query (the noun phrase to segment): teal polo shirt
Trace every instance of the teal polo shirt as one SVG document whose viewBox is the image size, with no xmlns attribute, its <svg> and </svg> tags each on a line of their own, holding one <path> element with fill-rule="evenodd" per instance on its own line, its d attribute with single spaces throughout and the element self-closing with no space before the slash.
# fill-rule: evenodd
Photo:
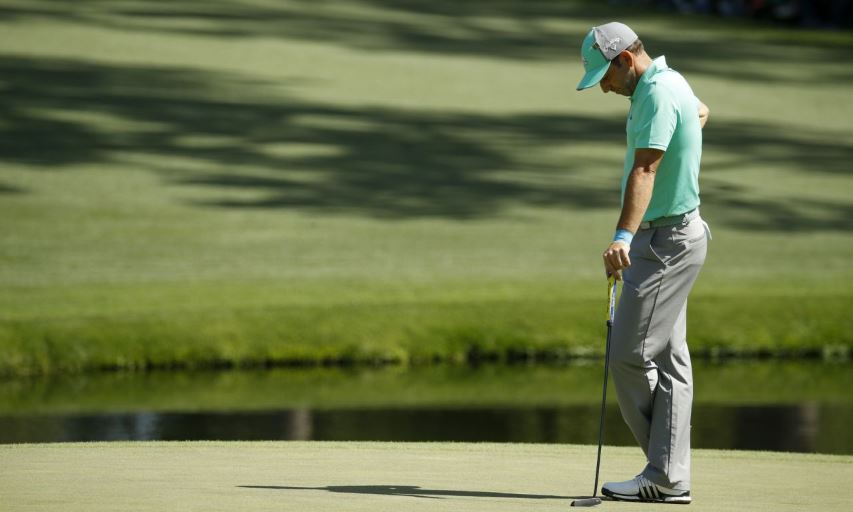
<svg viewBox="0 0 853 512">
<path fill-rule="evenodd" d="M 662 55 L 655 59 L 642 75 L 632 96 L 626 129 L 627 133 L 627 146 L 622 183 L 622 197 L 623 203 L 628 176 L 632 169 L 636 149 L 655 148 L 665 152 L 656 174 L 652 196 L 643 221 L 687 213 L 700 205 L 698 180 L 702 147 L 702 135 L 698 112 L 699 101 L 682 75 L 667 66 L 665 59 Z"/>
</svg>

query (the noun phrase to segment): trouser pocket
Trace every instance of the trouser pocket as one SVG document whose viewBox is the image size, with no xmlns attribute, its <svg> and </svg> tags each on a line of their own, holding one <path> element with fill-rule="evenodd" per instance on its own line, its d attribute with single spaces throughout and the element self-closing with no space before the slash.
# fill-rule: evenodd
<svg viewBox="0 0 853 512">
<path fill-rule="evenodd" d="M 655 229 L 650 241 L 650 251 L 663 263 L 667 264 L 683 256 L 694 248 L 707 243 L 710 231 L 701 218 L 697 217 L 687 223 L 678 225 L 661 227 Z"/>
</svg>

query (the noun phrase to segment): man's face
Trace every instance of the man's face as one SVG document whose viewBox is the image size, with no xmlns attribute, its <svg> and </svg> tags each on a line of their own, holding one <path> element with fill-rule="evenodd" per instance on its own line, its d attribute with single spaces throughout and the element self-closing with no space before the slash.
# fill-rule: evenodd
<svg viewBox="0 0 853 512">
<path fill-rule="evenodd" d="M 611 62 L 607 72 L 599 83 L 602 90 L 605 93 L 611 92 L 628 97 L 632 96 L 636 88 L 637 80 L 636 72 L 633 68 L 633 61 L 630 57 L 626 58 L 624 53 L 619 55 Z"/>
</svg>

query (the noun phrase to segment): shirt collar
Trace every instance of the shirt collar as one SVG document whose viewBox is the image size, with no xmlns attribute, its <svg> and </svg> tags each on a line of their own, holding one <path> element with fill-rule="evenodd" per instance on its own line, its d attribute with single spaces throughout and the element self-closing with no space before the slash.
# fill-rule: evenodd
<svg viewBox="0 0 853 512">
<path fill-rule="evenodd" d="M 669 68 L 668 67 L 664 56 L 660 56 L 655 58 L 640 78 L 640 79 L 631 98 L 632 101 L 642 90 L 646 88 L 651 81 L 653 76 Z"/>
</svg>

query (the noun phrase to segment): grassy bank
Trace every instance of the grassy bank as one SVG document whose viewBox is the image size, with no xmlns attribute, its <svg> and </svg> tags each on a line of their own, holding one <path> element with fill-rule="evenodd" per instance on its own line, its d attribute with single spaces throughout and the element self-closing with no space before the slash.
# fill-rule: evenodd
<svg viewBox="0 0 853 512">
<path fill-rule="evenodd" d="M 664 53 L 713 112 L 705 134 L 702 185 L 703 212 L 714 232 L 709 258 L 690 305 L 690 342 L 696 354 L 844 354 L 853 346 L 847 266 L 853 252 L 850 209 L 853 99 L 849 71 L 836 65 L 853 46 L 850 33 L 795 32 L 713 19 L 674 17 L 638 10 L 615 10 L 599 2 L 408 2 L 405 7 L 379 1 L 283 2 L 274 6 L 239 0 L 212 2 L 204 16 L 185 3 L 138 2 L 132 12 L 106 2 L 27 1 L 0 1 L 0 68 L 3 78 L 0 114 L 0 375 L 70 372 L 102 368 L 196 367 L 338 362 L 557 359 L 601 353 L 603 285 L 599 257 L 617 216 L 626 102 L 594 92 L 574 93 L 580 67 L 574 48 L 590 25 L 619 16 L 637 29 L 653 54 Z M 772 58 L 782 47 L 788 64 L 779 67 Z"/>
<path fill-rule="evenodd" d="M 9 512 L 65 510 L 69 511 L 194 509 L 202 506 L 207 510 L 266 510 L 283 506 L 315 511 L 410 510 L 498 511 L 534 507 L 538 510 L 564 510 L 575 497 L 590 495 L 596 454 L 594 446 L 437 443 L 319 443 L 304 442 L 218 443 L 108 443 L 0 446 L 0 493 Z M 754 510 L 758 511 L 845 510 L 853 496 L 846 484 L 853 475 L 852 457 L 694 450 L 693 510 Z M 603 481 L 620 479 L 638 470 L 644 460 L 639 449 L 606 447 L 602 467 Z M 667 506 L 604 502 L 598 509 L 640 510 L 663 509 Z"/>
<path fill-rule="evenodd" d="M 202 368 L 369 363 L 427 364 L 437 362 L 470 363 L 489 361 L 515 362 L 562 361 L 603 355 L 604 332 L 600 300 L 499 300 L 453 303 L 332 304 L 304 306 L 164 311 L 153 313 L 5 322 L 0 337 L 5 349 L 0 374 L 13 375 L 108 369 Z M 771 297 L 736 301 L 729 299 L 700 298 L 691 303 L 691 349 L 694 357 L 758 356 L 847 358 L 853 325 L 849 312 L 850 300 L 817 296 L 804 303 L 796 297 Z"/>
</svg>

